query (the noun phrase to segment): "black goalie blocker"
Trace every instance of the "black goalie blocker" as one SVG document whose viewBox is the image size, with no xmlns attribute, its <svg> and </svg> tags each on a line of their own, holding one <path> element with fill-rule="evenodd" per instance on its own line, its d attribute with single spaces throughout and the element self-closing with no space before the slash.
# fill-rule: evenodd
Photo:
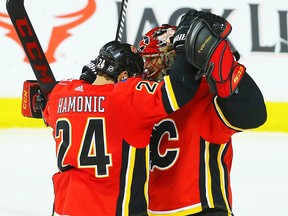
<svg viewBox="0 0 288 216">
<path fill-rule="evenodd" d="M 90 63 L 84 66 L 80 78 L 81 79 L 85 80 L 90 83 L 93 83 L 96 77 L 97 73 L 101 71 L 109 76 L 113 80 L 116 82 L 119 75 L 122 71 L 127 71 L 129 76 L 130 77 L 139 75 L 143 73 L 144 62 L 142 58 L 135 47 L 129 44 L 116 41 L 111 41 L 103 46 L 100 50 L 99 55 L 95 60 L 90 61 Z"/>
<path fill-rule="evenodd" d="M 209 84 L 211 92 L 215 93 L 222 98 L 226 98 L 235 92 L 246 70 L 245 66 L 237 62 L 238 58 L 234 56 L 227 38 L 232 29 L 230 23 L 222 17 L 213 14 L 209 12 L 201 14 L 193 20 L 187 33 L 185 44 L 185 48 L 188 60 L 200 70 L 198 78 L 205 76 Z"/>
</svg>

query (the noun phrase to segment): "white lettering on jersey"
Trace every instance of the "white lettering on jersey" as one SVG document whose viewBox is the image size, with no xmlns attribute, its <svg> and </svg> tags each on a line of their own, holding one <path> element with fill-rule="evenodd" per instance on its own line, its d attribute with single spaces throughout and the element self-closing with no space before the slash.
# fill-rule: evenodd
<svg viewBox="0 0 288 216">
<path fill-rule="evenodd" d="M 72 96 L 74 97 L 68 96 L 70 97 L 65 97 L 59 98 L 58 105 L 58 109 L 57 113 L 61 113 L 76 112 L 105 112 L 105 109 L 102 102 L 105 100 L 105 96 Z"/>
</svg>

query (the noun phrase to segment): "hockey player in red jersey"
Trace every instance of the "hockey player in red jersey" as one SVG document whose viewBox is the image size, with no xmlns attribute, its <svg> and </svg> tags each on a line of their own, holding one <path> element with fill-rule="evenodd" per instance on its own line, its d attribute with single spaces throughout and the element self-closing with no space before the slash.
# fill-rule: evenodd
<svg viewBox="0 0 288 216">
<path fill-rule="evenodd" d="M 149 203 L 148 208 L 149 215 L 171 215 L 184 216 L 188 215 L 215 216 L 224 216 L 233 215 L 232 208 L 232 191 L 230 185 L 230 176 L 233 154 L 231 137 L 234 133 L 253 128 L 257 128 L 265 122 L 267 116 L 263 96 L 256 84 L 246 71 L 245 67 L 235 60 L 226 38 L 231 30 L 230 24 L 224 19 L 213 14 L 190 10 L 182 18 L 174 35 L 174 48 L 177 53 L 185 51 L 189 61 L 200 70 L 195 79 L 201 79 L 201 84 L 194 98 L 182 108 L 163 119 L 154 126 L 150 142 L 150 172 L 148 188 Z M 146 62 L 145 66 L 148 70 L 147 74 L 161 74 L 163 68 L 166 74 L 171 65 L 167 65 L 160 56 L 167 56 L 166 49 L 171 53 L 172 37 L 163 39 L 159 34 L 166 35 L 167 28 L 175 28 L 168 25 L 154 28 L 147 33 L 139 44 L 139 50 Z M 226 79 L 219 79 L 222 75 Z M 243 74 L 239 75 L 240 69 Z"/>
<path fill-rule="evenodd" d="M 101 216 L 124 215 L 147 215 L 147 196 L 146 192 L 147 164 L 148 153 L 145 148 L 148 144 L 153 126 L 156 122 L 180 108 L 194 96 L 199 86 L 199 82 L 195 82 L 193 78 L 196 74 L 195 67 L 189 63 L 184 52 L 177 57 L 172 72 L 161 83 L 144 80 L 140 76 L 143 71 L 143 61 L 136 48 L 129 44 L 112 41 L 102 47 L 97 58 L 83 68 L 80 80 L 67 80 L 59 82 L 50 94 L 44 110 L 43 116 L 49 126 L 53 127 L 53 134 L 56 144 L 57 165 L 60 171 L 53 176 L 55 198 L 54 199 L 54 215 L 74 215 L 80 216 L 97 215 Z M 178 65 L 185 65 L 184 69 Z"/>
</svg>

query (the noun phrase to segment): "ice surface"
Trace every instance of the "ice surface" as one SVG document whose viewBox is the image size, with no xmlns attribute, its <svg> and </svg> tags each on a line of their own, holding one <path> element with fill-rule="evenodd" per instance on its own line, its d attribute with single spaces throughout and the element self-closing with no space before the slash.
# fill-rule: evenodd
<svg viewBox="0 0 288 216">
<path fill-rule="evenodd" d="M 55 154 L 55 147 L 50 128 L 43 128 L 39 129 L 0 129 L 0 216 L 50 216 L 52 212 L 53 194 L 52 175 L 57 172 Z M 282 133 L 244 132 L 233 136 L 234 156 L 232 171 L 233 209 L 236 216 L 262 216 L 281 215 L 285 212 L 288 201 L 288 134 Z"/>
</svg>

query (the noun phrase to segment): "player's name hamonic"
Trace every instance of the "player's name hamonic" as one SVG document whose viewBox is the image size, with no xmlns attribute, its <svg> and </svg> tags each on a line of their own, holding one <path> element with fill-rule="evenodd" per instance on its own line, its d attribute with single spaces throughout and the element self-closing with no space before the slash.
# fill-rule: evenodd
<svg viewBox="0 0 288 216">
<path fill-rule="evenodd" d="M 58 103 L 58 109 L 57 113 L 79 112 L 105 112 L 105 108 L 103 104 L 105 100 L 105 96 L 70 96 L 66 97 L 63 97 L 59 98 Z"/>
</svg>

